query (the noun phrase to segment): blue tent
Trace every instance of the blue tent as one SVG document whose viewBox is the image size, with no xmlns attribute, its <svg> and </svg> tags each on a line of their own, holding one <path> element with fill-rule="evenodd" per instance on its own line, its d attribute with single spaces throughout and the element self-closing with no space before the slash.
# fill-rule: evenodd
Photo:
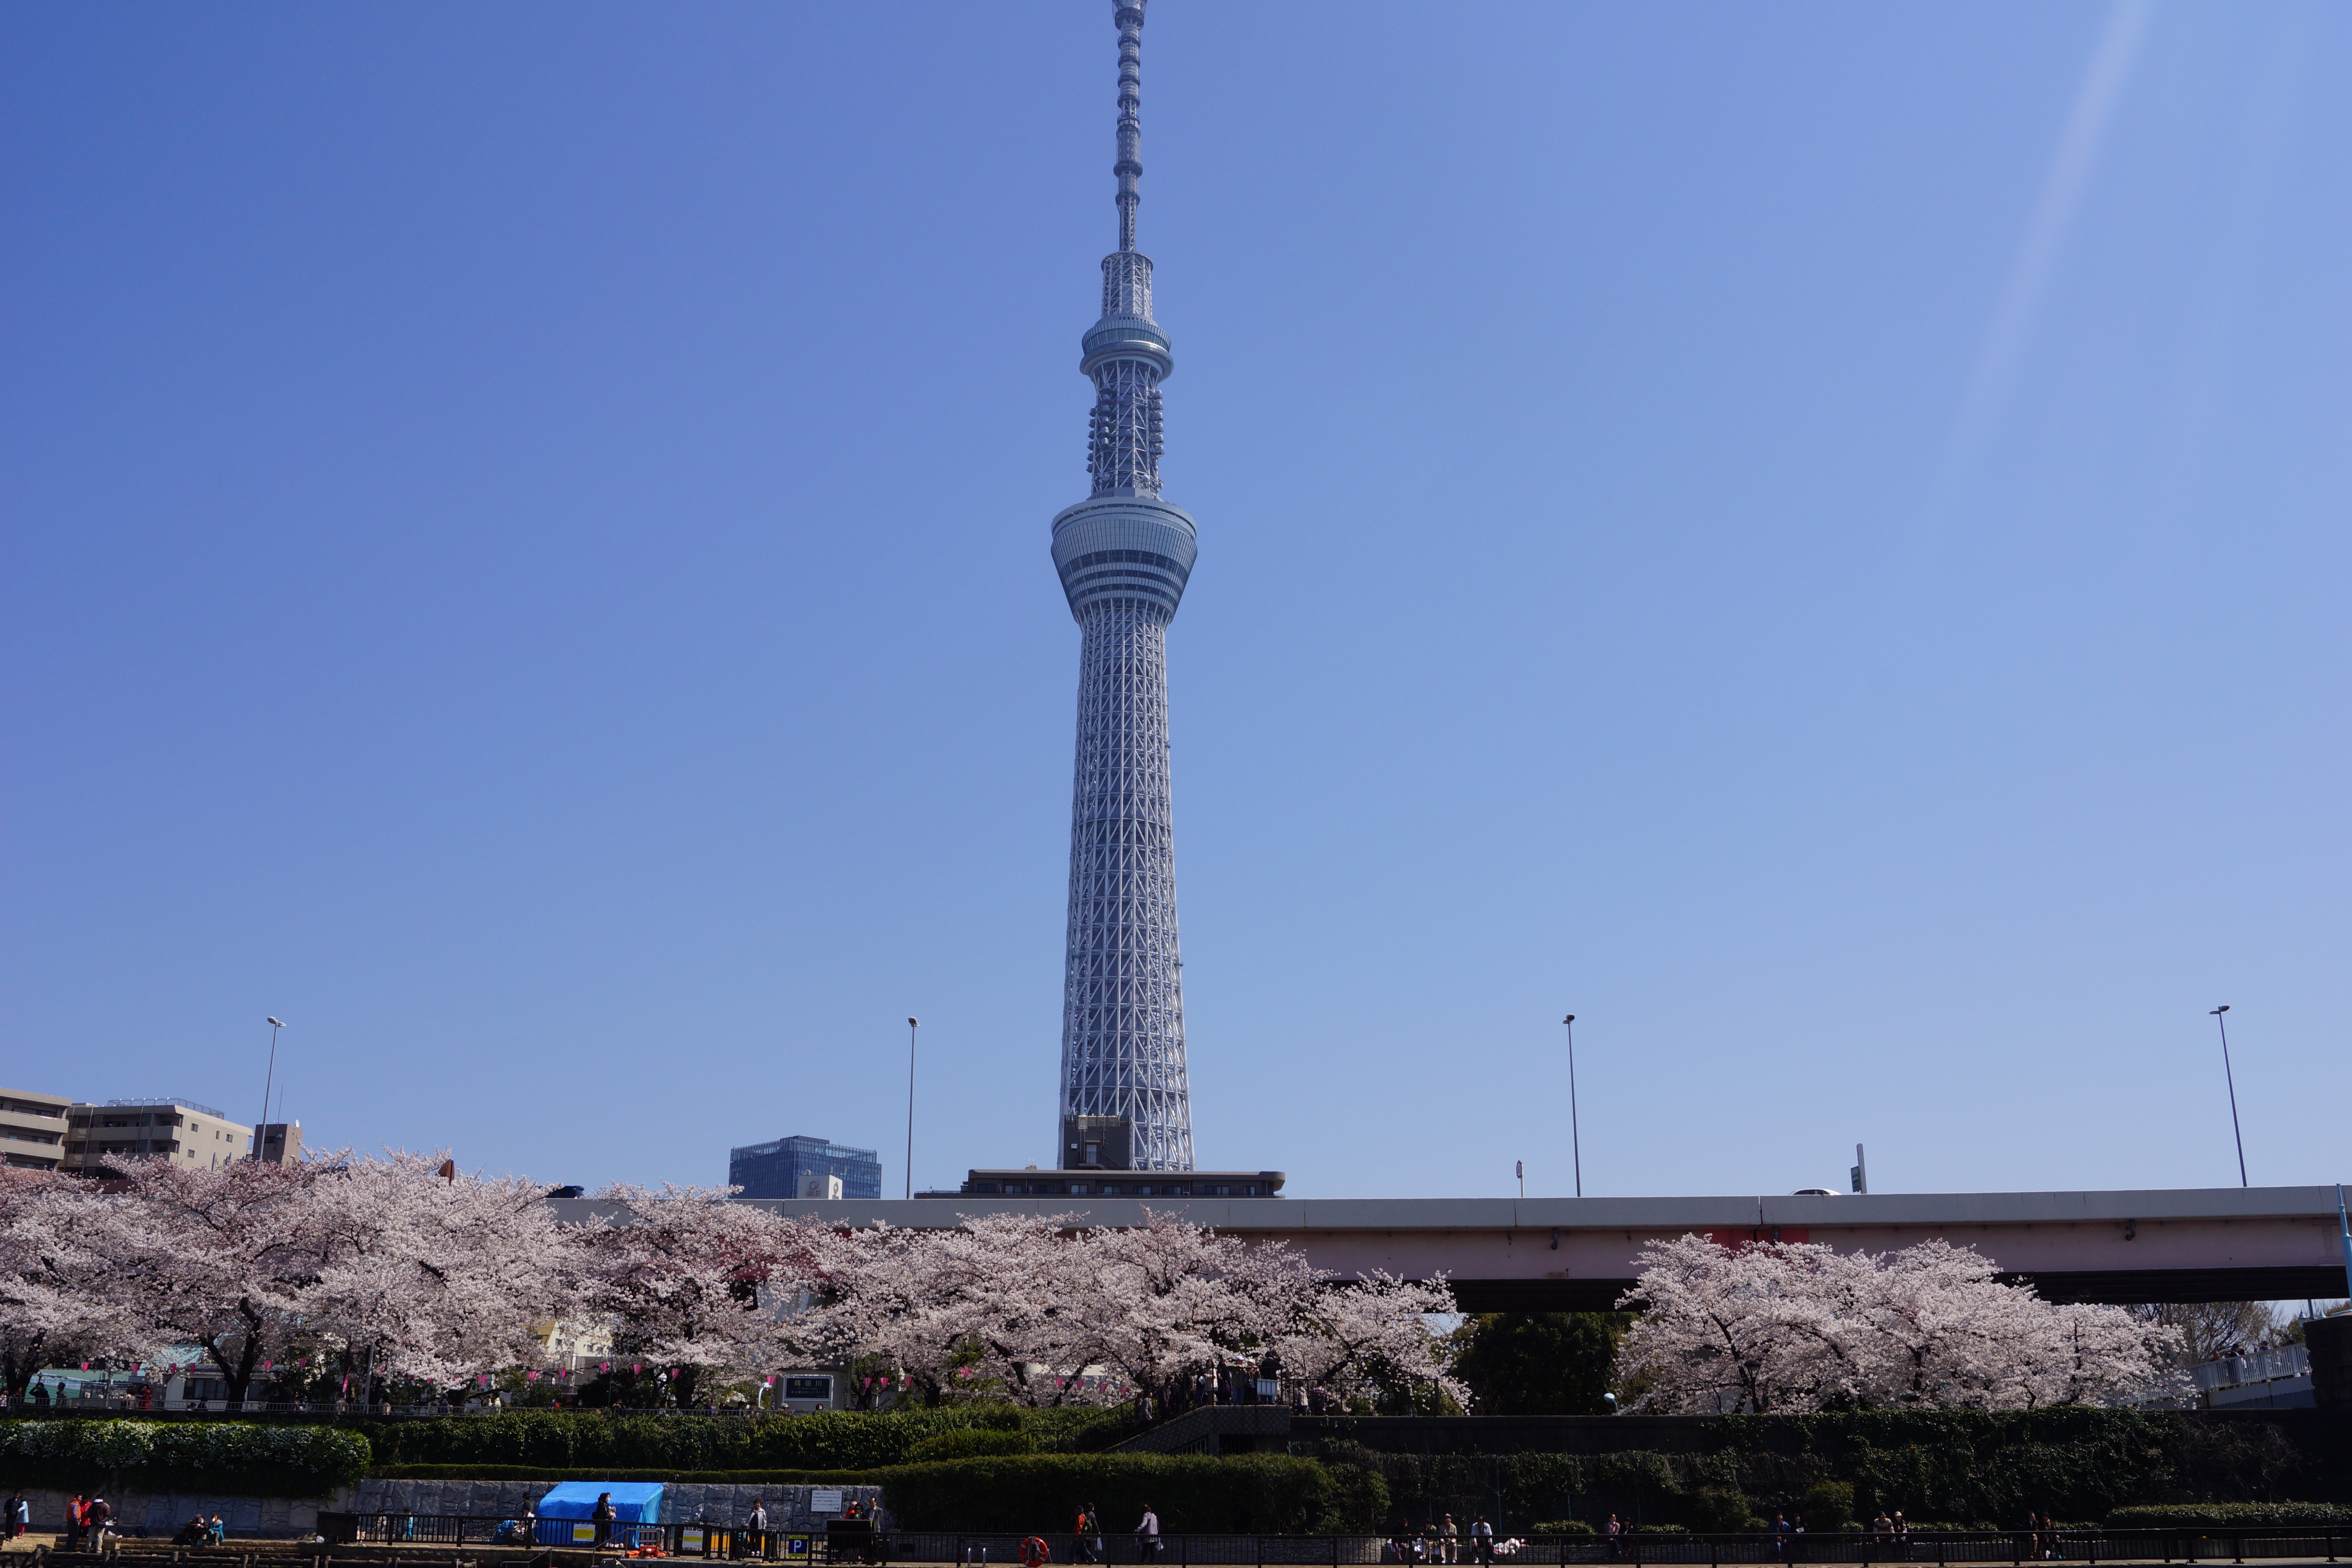
<svg viewBox="0 0 2352 1568">
<path fill-rule="evenodd" d="M 609 1493 L 617 1521 L 651 1524 L 658 1522 L 664 1488 L 663 1483 L 572 1481 L 558 1484 L 538 1502 L 538 1514 L 542 1519 L 590 1520 L 600 1495 Z"/>
</svg>

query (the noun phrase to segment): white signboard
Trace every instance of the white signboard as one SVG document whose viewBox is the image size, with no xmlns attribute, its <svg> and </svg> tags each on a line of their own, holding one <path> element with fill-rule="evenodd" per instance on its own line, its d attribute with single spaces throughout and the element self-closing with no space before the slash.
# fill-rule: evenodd
<svg viewBox="0 0 2352 1568">
<path fill-rule="evenodd" d="M 812 1491 L 810 1507 L 812 1513 L 819 1515 L 837 1515 L 843 1511 L 844 1495 L 840 1489 L 815 1489 Z"/>
</svg>

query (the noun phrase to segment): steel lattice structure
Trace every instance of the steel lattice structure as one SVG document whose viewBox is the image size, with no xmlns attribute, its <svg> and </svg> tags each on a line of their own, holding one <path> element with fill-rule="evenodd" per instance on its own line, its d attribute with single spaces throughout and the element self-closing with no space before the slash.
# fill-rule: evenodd
<svg viewBox="0 0 2352 1568">
<path fill-rule="evenodd" d="M 1139 159 L 1139 58 L 1145 0 L 1114 0 L 1119 47 L 1117 188 L 1121 247 L 1105 259 L 1102 318 L 1084 335 L 1081 369 L 1096 384 L 1088 447 L 1091 498 L 1059 513 L 1053 524 L 1053 558 L 1083 637 L 1077 709 L 1060 1117 L 1127 1117 L 1132 1169 L 1189 1172 L 1193 1167 L 1175 894 L 1164 642 L 1196 555 L 1193 520 L 1160 499 L 1160 385 L 1172 370 L 1169 339 L 1151 319 L 1151 261 L 1134 248 Z"/>
</svg>

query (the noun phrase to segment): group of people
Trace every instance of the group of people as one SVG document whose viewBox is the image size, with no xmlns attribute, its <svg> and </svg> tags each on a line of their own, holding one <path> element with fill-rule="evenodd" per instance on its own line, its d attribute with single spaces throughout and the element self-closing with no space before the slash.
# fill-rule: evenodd
<svg viewBox="0 0 2352 1568">
<path fill-rule="evenodd" d="M 1165 1405 L 1147 1392 L 1139 1395 L 1133 1406 L 1138 1426 L 1147 1426 L 1197 1407 L 1289 1402 L 1299 1412 L 1328 1403 L 1321 1390 L 1283 1392 L 1281 1359 L 1270 1351 L 1255 1364 L 1244 1360 L 1197 1369 L 1188 1377 L 1177 1377 L 1168 1388 Z M 1312 1413 L 1324 1413 L 1318 1406 Z"/>
<path fill-rule="evenodd" d="M 216 1547 L 225 1543 L 226 1525 L 217 1511 L 207 1520 L 200 1511 L 194 1514 L 174 1538 L 174 1544 L 192 1547 Z"/>
<path fill-rule="evenodd" d="M 1108 1553 L 1098 1511 L 1091 1501 L 1079 1503 L 1073 1529 L 1078 1563 L 1097 1563 L 1108 1562 Z M 1156 1512 L 1148 1502 L 1142 1505 L 1140 1518 L 1133 1531 L 1138 1542 L 1139 1562 L 1158 1562 L 1160 1551 L 1160 1526 Z"/>
<path fill-rule="evenodd" d="M 76 1493 L 69 1499 L 67 1509 L 66 1552 L 103 1551 L 107 1537 L 115 1531 L 112 1506 L 100 1496 Z"/>
<path fill-rule="evenodd" d="M 1428 1524 L 1419 1536 L 1402 1536 L 1389 1543 L 1394 1561 L 1406 1563 L 1453 1564 L 1465 1562 L 1491 1565 L 1496 1560 L 1496 1535 L 1492 1524 L 1484 1515 L 1476 1516 L 1466 1532 L 1467 1557 L 1462 1556 L 1466 1537 L 1449 1512 Z"/>
<path fill-rule="evenodd" d="M 2057 1521 L 2050 1515 L 2037 1511 L 2029 1511 L 2025 1539 L 2028 1555 L 2038 1561 L 2061 1557 L 2063 1551 Z"/>
<path fill-rule="evenodd" d="M 53 1392 L 50 1385 L 37 1378 L 22 1396 L 12 1400 L 5 1389 L 0 1389 L 0 1416 L 11 1415 L 38 1416 L 55 1408 L 88 1411 L 98 1408 L 143 1411 L 156 1408 L 157 1389 L 150 1383 L 81 1383 L 77 1389 L 59 1378 Z"/>
</svg>

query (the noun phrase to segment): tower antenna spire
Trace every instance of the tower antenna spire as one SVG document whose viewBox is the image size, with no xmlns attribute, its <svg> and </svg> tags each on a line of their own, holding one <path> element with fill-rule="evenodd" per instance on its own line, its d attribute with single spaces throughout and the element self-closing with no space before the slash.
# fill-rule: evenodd
<svg viewBox="0 0 2352 1568">
<path fill-rule="evenodd" d="M 1113 168 L 1118 180 L 1117 204 L 1119 209 L 1120 251 L 1136 251 L 1136 210 L 1139 198 L 1138 184 L 1141 173 L 1139 110 L 1140 34 L 1145 19 L 1145 0 L 1116 0 L 1115 20 L 1119 35 L 1118 116 L 1117 126 L 1118 160 Z"/>
<path fill-rule="evenodd" d="M 1175 893 L 1165 642 L 1198 552 L 1192 518 L 1160 497 L 1161 391 L 1173 364 L 1169 336 L 1152 316 L 1152 261 L 1136 248 L 1135 218 L 1139 174 L 1140 35 L 1146 0 L 1112 0 L 1120 45 L 1118 187 L 1121 247 L 1103 258 L 1102 314 L 1082 336 L 1079 369 L 1096 386 L 1087 449 L 1091 496 L 1062 510 L 1053 521 L 1052 556 L 1081 637 L 1056 1166 L 1187 1173 L 1193 1164 Z"/>
</svg>

